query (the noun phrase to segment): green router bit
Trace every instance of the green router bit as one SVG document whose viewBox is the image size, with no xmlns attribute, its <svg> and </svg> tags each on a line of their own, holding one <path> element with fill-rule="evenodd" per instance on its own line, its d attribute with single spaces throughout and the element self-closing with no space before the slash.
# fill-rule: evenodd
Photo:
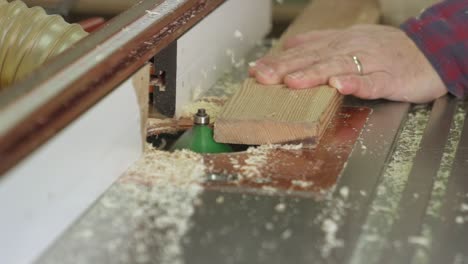
<svg viewBox="0 0 468 264">
<path fill-rule="evenodd" d="M 210 122 L 210 118 L 204 109 L 198 109 L 197 113 L 194 116 L 194 126 L 188 130 L 174 143 L 170 149 L 170 151 L 178 150 L 183 149 L 188 149 L 198 153 L 219 153 L 232 152 L 233 150 L 229 145 L 215 142 L 213 138 L 213 130 L 209 126 Z"/>
</svg>

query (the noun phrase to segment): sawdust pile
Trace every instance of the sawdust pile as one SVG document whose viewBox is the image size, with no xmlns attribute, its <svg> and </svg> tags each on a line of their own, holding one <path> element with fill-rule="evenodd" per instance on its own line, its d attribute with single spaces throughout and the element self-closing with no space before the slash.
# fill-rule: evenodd
<svg viewBox="0 0 468 264">
<path fill-rule="evenodd" d="M 346 215 L 346 210 L 350 208 L 350 205 L 348 200 L 349 196 L 349 189 L 347 186 L 343 186 L 337 191 L 338 195 L 333 195 L 333 191 L 326 193 L 324 197 L 324 202 L 327 205 L 321 213 L 316 216 L 313 223 L 319 224 L 324 235 L 321 246 L 320 251 L 323 258 L 327 258 L 331 255 L 333 250 L 335 249 L 344 247 L 345 245 L 343 240 L 337 236 L 338 230 L 339 232 L 339 227 L 343 225 L 343 222 Z"/>
<path fill-rule="evenodd" d="M 427 263 L 433 246 L 433 231 L 440 222 L 443 221 L 440 216 L 442 206 L 446 192 L 448 182 L 462 133 L 463 127 L 465 120 L 465 110 L 462 103 L 459 103 L 450 129 L 447 143 L 444 149 L 440 167 L 436 177 L 434 183 L 426 214 L 427 219 L 422 228 L 422 233 L 420 237 L 416 237 L 420 240 L 415 241 L 414 238 L 410 238 L 408 242 L 417 246 L 414 260 L 413 263 Z M 456 218 L 453 222 L 459 222 Z M 463 224 L 465 219 L 461 218 Z M 463 203 L 461 206 L 463 212 Z"/>
<path fill-rule="evenodd" d="M 262 177 L 261 172 L 262 168 L 268 165 L 268 156 L 271 152 L 271 151 L 280 149 L 283 150 L 300 150 L 303 148 L 303 144 L 287 144 L 283 145 L 277 144 L 270 144 L 266 145 L 262 145 L 255 147 L 249 147 L 246 151 L 248 158 L 244 160 L 245 164 L 241 166 L 237 165 L 237 160 L 231 158 L 231 163 L 236 169 L 236 165 L 241 171 L 240 179 L 247 178 Z M 271 191 L 270 189 L 266 191 Z"/>
<path fill-rule="evenodd" d="M 350 263 L 379 263 L 380 254 L 385 246 L 390 242 L 384 239 L 390 231 L 398 213 L 399 204 L 411 170 L 413 165 L 413 161 L 417 153 L 426 126 L 430 116 L 430 112 L 425 105 L 415 109 L 414 113 L 410 113 L 396 144 L 396 148 L 393 153 L 391 160 L 387 165 L 381 181 L 377 189 L 377 196 L 373 202 L 368 216 L 365 223 L 362 234 L 357 244 L 356 249 Z"/>
<path fill-rule="evenodd" d="M 183 151 L 172 153 L 153 150 L 148 151 L 117 183 L 113 185 L 97 203 L 73 228 L 56 246 L 45 258 L 47 263 L 150 263 L 175 264 L 184 263 L 183 257 L 182 238 L 188 231 L 190 227 L 190 218 L 195 210 L 194 205 L 198 196 L 202 191 L 201 185 L 204 180 L 205 168 L 200 155 L 187 151 Z"/>
<path fill-rule="evenodd" d="M 218 97 L 206 96 L 208 97 L 203 97 L 200 99 L 184 107 L 182 111 L 181 118 L 192 118 L 195 113 L 196 113 L 198 109 L 205 109 L 208 115 L 210 115 L 211 122 L 214 122 L 221 111 L 224 104 L 227 99 L 227 97 Z"/>
</svg>

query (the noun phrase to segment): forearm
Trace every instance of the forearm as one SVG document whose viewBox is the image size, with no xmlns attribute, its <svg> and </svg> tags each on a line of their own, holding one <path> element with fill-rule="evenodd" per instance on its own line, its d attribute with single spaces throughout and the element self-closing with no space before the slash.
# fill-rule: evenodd
<svg viewBox="0 0 468 264">
<path fill-rule="evenodd" d="M 446 0 L 429 8 L 422 13 L 419 17 L 410 19 L 400 26 L 416 44 L 430 62 L 441 78 L 449 92 L 459 97 L 463 97 L 468 96 L 468 0 Z"/>
</svg>

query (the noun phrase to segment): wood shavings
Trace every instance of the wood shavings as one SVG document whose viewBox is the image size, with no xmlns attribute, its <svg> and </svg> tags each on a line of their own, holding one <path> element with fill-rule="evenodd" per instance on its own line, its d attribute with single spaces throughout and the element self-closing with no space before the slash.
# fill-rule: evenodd
<svg viewBox="0 0 468 264">
<path fill-rule="evenodd" d="M 241 32 L 238 30 L 237 29 L 234 33 L 234 37 L 240 40 L 241 41 L 243 41 L 244 38 L 242 32 Z"/>
<path fill-rule="evenodd" d="M 159 135 L 165 133 L 174 134 L 183 130 L 190 128 L 193 124 L 192 118 L 187 118 L 183 117 L 177 120 L 168 118 L 164 119 L 154 118 L 148 118 L 147 123 L 147 136 Z"/>
<path fill-rule="evenodd" d="M 279 213 L 284 213 L 286 210 L 286 204 L 282 203 L 280 203 L 275 206 L 275 211 Z"/>
<path fill-rule="evenodd" d="M 462 212 L 468 212 L 468 204 L 463 203 L 462 205 L 461 203 L 460 210 Z"/>
<path fill-rule="evenodd" d="M 424 261 L 428 259 L 433 245 L 433 231 L 441 219 L 441 211 L 443 200 L 446 194 L 447 186 L 450 175 L 462 132 L 462 128 L 465 121 L 465 110 L 462 103 L 459 103 L 449 133 L 449 137 L 443 153 L 439 170 L 435 179 L 426 214 L 427 221 L 422 225 L 422 236 L 426 241 L 427 246 L 420 248 L 416 248 L 415 259 L 415 263 L 424 263 Z M 466 220 L 461 216 L 457 216 L 453 221 L 457 224 L 463 224 Z M 465 208 L 468 209 L 468 206 L 465 207 L 462 203 L 459 210 L 463 213 Z"/>
<path fill-rule="evenodd" d="M 242 177 L 243 176 L 249 178 L 255 177 L 259 177 L 261 176 L 260 169 L 264 166 L 266 165 L 267 159 L 267 153 L 265 152 L 261 152 L 250 155 L 245 161 L 245 165 L 241 166 Z"/>
<path fill-rule="evenodd" d="M 429 119 L 429 111 L 427 107 L 422 106 L 410 113 L 396 144 L 396 148 L 393 153 L 392 157 L 383 174 L 382 180 L 377 188 L 377 195 L 371 206 L 369 215 L 365 223 L 362 235 L 358 241 L 356 249 L 350 263 L 378 263 L 380 259 L 380 255 L 386 243 L 385 238 L 390 231 L 395 220 L 398 215 L 399 204 L 411 170 L 413 165 L 413 160 L 417 152 L 426 126 Z M 369 241 L 368 237 L 377 238 L 373 241 Z"/>
<path fill-rule="evenodd" d="M 336 196 L 332 196 L 332 193 L 328 193 L 326 197 L 327 208 L 319 214 L 314 221 L 315 222 L 321 224 L 321 227 L 324 234 L 324 239 L 323 244 L 320 250 L 322 257 L 327 258 L 332 252 L 336 248 L 340 248 L 344 246 L 344 241 L 336 236 L 339 229 L 339 227 L 342 223 L 345 215 L 346 209 L 349 208 L 349 204 L 347 201 L 347 197 L 343 197 L 342 195 Z"/>
<path fill-rule="evenodd" d="M 145 10 L 146 13 L 151 16 L 158 16 L 161 14 L 158 12 L 149 10 Z"/>
<path fill-rule="evenodd" d="M 224 196 L 218 196 L 216 199 L 216 203 L 219 204 L 223 204 L 224 202 Z"/>
<path fill-rule="evenodd" d="M 300 150 L 303 148 L 303 144 L 301 143 L 299 144 L 283 144 L 285 145 L 279 144 L 271 144 L 263 145 L 256 147 L 251 147 L 248 149 L 247 150 L 248 153 L 260 153 L 267 152 L 273 150 L 279 149 L 286 150 Z"/>
<path fill-rule="evenodd" d="M 243 67 L 246 63 L 244 58 L 237 59 L 235 53 L 232 49 L 227 49 L 226 51 L 226 55 L 231 58 L 231 63 L 235 68 L 239 68 Z"/>
<path fill-rule="evenodd" d="M 148 145 L 148 150 L 143 157 L 132 166 L 127 172 L 125 176 L 119 180 L 123 182 L 130 181 L 135 181 L 139 183 L 149 184 L 153 186 L 157 184 L 166 184 L 177 185 L 180 187 L 186 187 L 193 183 L 202 183 L 204 178 L 199 176 L 204 174 L 204 167 L 201 155 L 185 150 L 173 152 L 173 153 L 155 150 Z"/>
<path fill-rule="evenodd" d="M 345 199 L 347 199 L 349 195 L 349 191 L 350 192 L 348 187 L 344 186 L 345 187 L 341 187 L 339 191 L 340 195 Z"/>
<path fill-rule="evenodd" d="M 263 145 L 256 147 L 249 147 L 246 151 L 249 155 L 245 161 L 245 165 L 241 166 L 242 175 L 248 178 L 260 176 L 260 169 L 266 165 L 268 155 L 270 151 L 278 149 L 291 150 L 298 150 L 302 148 L 302 144 L 294 145 L 275 145 L 271 144 L 269 145 Z"/>
<path fill-rule="evenodd" d="M 221 110 L 224 103 L 227 99 L 226 97 L 204 97 L 199 100 L 195 102 L 184 107 L 182 111 L 181 117 L 184 118 L 192 118 L 192 117 L 197 111 L 197 110 L 202 108 L 206 110 L 206 111 L 210 116 L 211 122 L 214 123 Z"/>
<path fill-rule="evenodd" d="M 260 177 L 261 175 L 260 171 L 263 167 L 267 165 L 268 156 L 269 152 L 276 149 L 295 150 L 302 148 L 302 144 L 297 145 L 263 145 L 256 147 L 249 147 L 246 151 L 249 155 L 245 161 L 245 165 L 239 167 L 243 177 L 251 178 L 254 177 Z"/>
<path fill-rule="evenodd" d="M 117 183 L 113 185 L 81 221 L 76 224 L 64 239 L 47 257 L 47 263 L 109 263 L 108 256 L 112 256 L 112 262 L 127 263 L 148 263 L 179 264 L 184 263 L 182 248 L 182 238 L 188 231 L 190 227 L 190 220 L 195 210 L 194 205 L 203 189 L 202 184 L 205 179 L 205 167 L 202 160 L 202 156 L 188 151 L 180 151 L 172 153 L 155 150 L 148 146 L 148 150 L 144 155 Z"/>
<path fill-rule="evenodd" d="M 274 229 L 274 224 L 270 222 L 267 222 L 265 225 L 265 229 L 269 231 L 275 230 Z"/>
<path fill-rule="evenodd" d="M 322 230 L 324 231 L 325 235 L 325 239 L 326 243 L 325 243 L 323 248 L 322 249 L 322 256 L 326 258 L 330 255 L 331 251 L 334 248 L 341 247 L 345 246 L 343 240 L 339 239 L 336 238 L 336 234 L 338 230 L 338 226 L 336 222 L 332 219 L 325 219 L 322 224 Z"/>
<path fill-rule="evenodd" d="M 426 237 L 420 236 L 412 236 L 408 238 L 408 242 L 415 245 L 422 246 L 428 248 L 430 246 L 430 242 Z"/>
<path fill-rule="evenodd" d="M 283 240 L 287 240 L 287 239 L 291 238 L 292 234 L 292 231 L 290 229 L 286 229 L 281 235 L 281 237 Z"/>
<path fill-rule="evenodd" d="M 291 183 L 293 186 L 297 186 L 303 188 L 307 188 L 312 186 L 313 184 L 313 182 L 304 181 L 300 180 L 292 180 Z"/>
<path fill-rule="evenodd" d="M 153 132 L 159 132 L 159 130 L 163 131 L 167 129 L 169 128 L 167 127 L 173 127 L 174 125 L 174 121 L 171 119 L 162 119 L 152 118 L 148 118 L 147 123 L 148 130 L 150 130 Z"/>
<path fill-rule="evenodd" d="M 262 191 L 263 191 L 267 194 L 272 195 L 276 194 L 278 191 L 277 189 L 270 186 L 262 186 Z"/>
</svg>

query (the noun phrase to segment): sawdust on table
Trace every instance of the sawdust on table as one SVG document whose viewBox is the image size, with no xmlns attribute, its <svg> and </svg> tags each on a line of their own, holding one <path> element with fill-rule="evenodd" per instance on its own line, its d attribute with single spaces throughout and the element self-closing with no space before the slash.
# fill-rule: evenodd
<svg viewBox="0 0 468 264">
<path fill-rule="evenodd" d="M 285 150 L 299 150 L 303 148 L 303 144 L 287 144 L 283 145 L 277 144 L 267 144 L 269 145 L 264 145 L 249 147 L 246 151 L 248 157 L 244 160 L 245 164 L 240 166 L 237 159 L 230 158 L 230 161 L 234 168 L 238 168 L 241 173 L 239 179 L 247 178 L 262 177 L 261 172 L 263 167 L 267 166 L 268 156 L 271 152 L 271 151 L 280 149 Z M 264 190 L 271 193 L 276 190 L 266 189 Z"/>
<path fill-rule="evenodd" d="M 142 158 L 131 167 L 121 179 L 113 185 L 81 219 L 72 228 L 67 234 L 46 257 L 46 263 L 147 263 L 180 264 L 184 263 L 182 242 L 191 225 L 190 218 L 194 213 L 198 198 L 203 189 L 202 184 L 205 179 L 205 168 L 201 155 L 188 151 L 177 151 L 173 153 L 154 150 L 148 145 L 148 149 Z"/>
<path fill-rule="evenodd" d="M 426 106 L 419 106 L 411 113 L 410 113 L 396 143 L 396 147 L 389 162 L 386 167 L 382 179 L 377 188 L 377 195 L 371 205 L 369 214 L 365 222 L 362 233 L 358 241 L 350 263 L 379 263 L 381 253 L 383 249 L 390 241 L 386 241 L 386 236 L 390 231 L 398 213 L 399 204 L 411 170 L 413 165 L 413 161 L 419 148 L 425 128 L 429 119 L 430 112 Z"/>
<path fill-rule="evenodd" d="M 408 242 L 416 246 L 415 254 L 412 260 L 412 264 L 429 263 L 431 250 L 433 246 L 433 230 L 442 220 L 440 214 L 446 191 L 448 182 L 462 133 L 463 127 L 465 121 L 465 111 L 462 103 L 459 103 L 449 132 L 449 136 L 442 156 L 441 163 L 434 182 L 426 214 L 426 219 L 422 227 L 421 236 L 408 238 Z M 452 220 L 458 224 L 464 224 L 465 220 L 464 218 L 457 218 Z M 460 207 L 461 212 L 465 211 L 468 207 L 462 204 Z"/>
</svg>

